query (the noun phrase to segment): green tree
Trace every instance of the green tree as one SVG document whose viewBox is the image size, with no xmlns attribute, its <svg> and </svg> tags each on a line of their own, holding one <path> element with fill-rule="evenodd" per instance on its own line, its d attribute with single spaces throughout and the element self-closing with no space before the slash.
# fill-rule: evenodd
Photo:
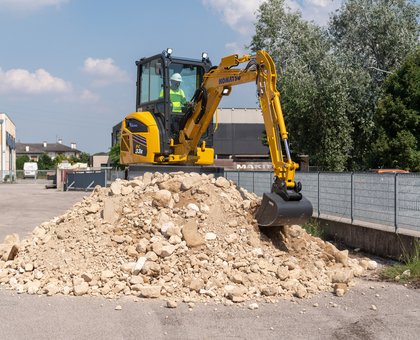
<svg viewBox="0 0 420 340">
<path fill-rule="evenodd" d="M 79 162 L 83 163 L 87 163 L 89 166 L 90 162 L 90 154 L 85 152 L 82 152 L 79 156 Z"/>
<path fill-rule="evenodd" d="M 384 84 L 384 93 L 379 102 L 375 118 L 375 124 L 377 128 L 376 139 L 373 145 L 372 162 L 374 167 L 385 168 L 400 168 L 409 170 L 420 171 L 420 48 L 416 52 L 411 54 L 397 71 L 388 77 Z"/>
<path fill-rule="evenodd" d="M 120 139 L 118 139 L 117 143 L 114 144 L 110 149 L 108 155 L 109 153 L 110 160 L 114 167 L 120 168 L 124 168 L 124 166 L 120 164 Z"/>
<path fill-rule="evenodd" d="M 348 0 L 343 3 L 342 7 L 331 16 L 328 31 L 334 46 L 334 52 L 340 59 L 342 64 L 350 71 L 348 77 L 348 99 L 350 103 L 347 115 L 352 124 L 352 147 L 348 163 L 348 168 L 356 170 L 368 167 L 370 149 L 375 127 L 374 122 L 374 115 L 381 92 L 383 82 L 387 76 L 400 66 L 407 54 L 418 46 L 418 38 L 420 30 L 417 19 L 420 13 L 419 8 L 415 1 L 407 0 Z"/>
<path fill-rule="evenodd" d="M 54 167 L 54 163 L 47 153 L 43 153 L 39 158 L 38 163 L 38 169 L 41 170 L 46 170 L 53 169 Z"/>
<path fill-rule="evenodd" d="M 55 167 L 59 166 L 57 165 L 63 162 L 64 161 L 68 161 L 68 158 L 63 154 L 58 154 L 53 160 L 54 167 Z"/>
<path fill-rule="evenodd" d="M 349 152 L 352 144 L 350 138 L 352 128 L 347 116 L 347 70 L 341 66 L 338 59 L 331 52 L 332 47 L 327 35 L 321 28 L 312 23 L 303 20 L 300 13 L 291 11 L 286 8 L 284 0 L 269 0 L 261 4 L 257 12 L 257 21 L 255 27 L 255 34 L 252 39 L 250 46 L 253 51 L 264 49 L 273 57 L 279 76 L 278 86 L 282 96 L 282 103 L 289 132 L 291 144 L 295 152 L 309 155 L 311 164 L 316 164 L 326 170 L 340 171 L 345 169 Z"/>
<path fill-rule="evenodd" d="M 18 156 L 16 159 L 16 169 L 19 170 L 23 170 L 23 167 L 25 162 L 29 162 L 30 160 L 29 156 L 25 155 L 21 155 L 23 156 Z"/>
<path fill-rule="evenodd" d="M 66 159 L 72 164 L 79 163 L 85 163 L 89 165 L 90 161 L 90 154 L 83 152 L 78 156 L 72 155 Z"/>
</svg>

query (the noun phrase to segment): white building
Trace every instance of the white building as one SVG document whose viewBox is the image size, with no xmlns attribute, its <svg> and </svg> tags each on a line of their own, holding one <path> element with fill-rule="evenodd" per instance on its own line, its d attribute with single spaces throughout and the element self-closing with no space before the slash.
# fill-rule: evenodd
<svg viewBox="0 0 420 340">
<path fill-rule="evenodd" d="M 13 122 L 6 113 L 0 113 L 0 182 L 7 180 L 14 172 L 16 167 L 16 128 Z"/>
<path fill-rule="evenodd" d="M 20 142 L 16 143 L 16 150 L 18 157 L 24 155 L 28 156 L 31 161 L 38 162 L 41 155 L 46 154 L 52 159 L 56 158 L 57 156 L 62 155 L 66 157 L 72 157 L 70 156 L 79 157 L 82 152 L 77 149 L 76 143 L 73 143 L 69 146 L 63 144 L 61 139 L 56 143 L 48 143 L 45 141 L 42 143 L 22 143 Z"/>
</svg>

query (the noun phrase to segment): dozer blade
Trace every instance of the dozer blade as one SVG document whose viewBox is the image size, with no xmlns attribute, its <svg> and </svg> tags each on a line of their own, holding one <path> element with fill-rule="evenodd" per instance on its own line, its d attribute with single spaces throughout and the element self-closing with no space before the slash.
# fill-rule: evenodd
<svg viewBox="0 0 420 340">
<path fill-rule="evenodd" d="M 258 209 L 256 215 L 256 219 L 260 227 L 269 227 L 291 225 L 297 224 L 300 225 L 306 223 L 312 215 L 313 209 L 312 205 L 309 200 L 303 197 L 297 201 L 285 201 L 282 197 L 275 193 L 264 193 L 261 205 Z"/>
</svg>

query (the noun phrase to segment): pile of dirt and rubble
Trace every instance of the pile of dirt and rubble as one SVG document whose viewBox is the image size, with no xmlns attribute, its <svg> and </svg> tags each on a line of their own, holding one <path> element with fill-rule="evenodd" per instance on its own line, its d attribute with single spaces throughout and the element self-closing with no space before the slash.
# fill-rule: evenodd
<svg viewBox="0 0 420 340">
<path fill-rule="evenodd" d="M 184 301 L 240 302 L 250 300 L 309 297 L 321 291 L 333 291 L 338 295 L 345 294 L 354 277 L 363 275 L 367 269 L 375 269 L 376 263 L 367 259 L 350 259 L 347 251 L 339 251 L 331 244 L 308 234 L 299 226 L 291 226 L 284 230 L 270 230 L 270 237 L 261 232 L 252 216 L 261 199 L 222 177 L 216 179 L 211 175 L 188 174 L 180 172 L 168 174 L 148 173 L 131 181 L 117 180 L 108 188 L 97 187 L 90 196 L 85 198 L 65 214 L 35 228 L 31 237 L 20 242 L 15 235 L 9 235 L 0 247 L 0 283 L 21 293 L 55 295 L 100 295 L 112 298 L 128 295 Z"/>
</svg>

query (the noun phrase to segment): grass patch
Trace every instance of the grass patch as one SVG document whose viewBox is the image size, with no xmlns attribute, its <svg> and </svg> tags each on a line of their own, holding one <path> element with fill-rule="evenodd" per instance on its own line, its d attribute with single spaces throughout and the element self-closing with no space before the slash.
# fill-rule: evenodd
<svg viewBox="0 0 420 340">
<path fill-rule="evenodd" d="M 302 226 L 306 231 L 309 234 L 316 237 L 322 238 L 325 236 L 322 228 L 319 223 L 316 219 L 311 218 L 309 221 Z"/>
<path fill-rule="evenodd" d="M 413 253 L 409 254 L 405 249 L 403 253 L 403 257 L 401 262 L 386 268 L 381 273 L 383 278 L 389 280 L 396 281 L 404 283 L 412 283 L 416 286 L 420 285 L 420 240 L 417 240 L 415 244 Z"/>
</svg>

